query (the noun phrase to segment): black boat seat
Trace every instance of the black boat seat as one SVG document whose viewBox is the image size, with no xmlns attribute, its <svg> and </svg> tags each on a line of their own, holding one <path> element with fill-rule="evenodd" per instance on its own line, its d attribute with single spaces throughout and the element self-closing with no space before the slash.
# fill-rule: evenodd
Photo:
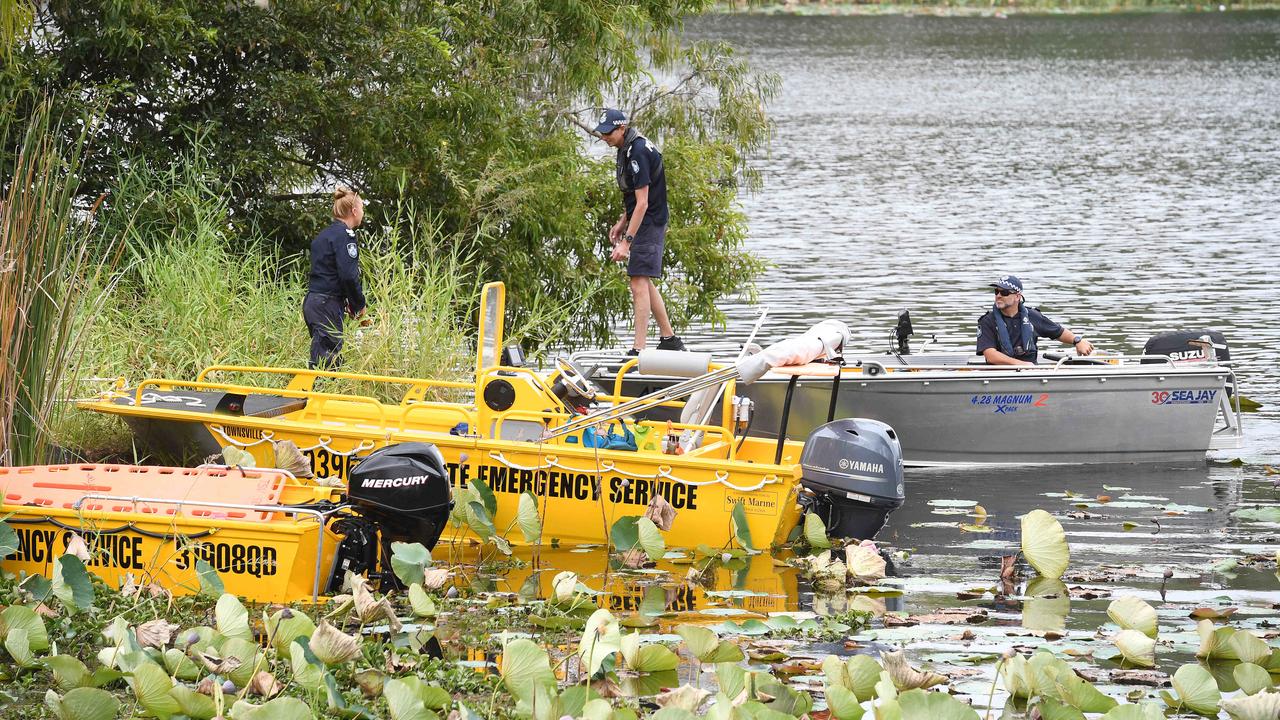
<svg viewBox="0 0 1280 720">
<path fill-rule="evenodd" d="M 250 394 L 184 389 L 150 389 L 143 392 L 142 405 L 147 408 L 269 418 L 300 410 L 306 407 L 308 399 L 256 393 Z M 129 390 L 127 396 L 114 398 L 112 403 L 130 406 L 134 404 L 136 390 Z"/>
</svg>

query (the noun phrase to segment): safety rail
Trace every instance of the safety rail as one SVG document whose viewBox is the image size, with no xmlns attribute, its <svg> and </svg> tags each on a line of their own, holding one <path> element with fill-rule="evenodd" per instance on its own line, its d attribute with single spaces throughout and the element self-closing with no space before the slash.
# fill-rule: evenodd
<svg viewBox="0 0 1280 720">
<path fill-rule="evenodd" d="M 615 376 L 613 395 L 599 395 L 612 402 L 625 402 L 635 398 L 622 395 L 622 384 L 627 371 L 638 366 L 638 358 L 630 358 L 621 366 Z M 721 394 L 725 397 L 732 397 L 736 392 L 736 378 L 725 381 Z M 683 409 L 687 404 L 687 400 L 669 400 L 652 405 L 655 407 L 671 407 Z M 732 411 L 728 403 L 723 403 L 722 422 L 725 428 L 729 427 L 732 420 Z M 710 371 L 722 370 L 729 366 L 712 362 L 708 367 Z"/>
<path fill-rule="evenodd" d="M 428 401 L 416 401 L 402 407 L 398 429 L 402 432 L 406 431 L 421 430 L 422 428 L 411 427 L 408 421 L 410 416 L 421 412 L 446 412 L 461 418 L 462 422 L 470 423 L 474 422 L 474 415 L 463 408 L 451 403 Z M 441 434 L 448 434 L 448 429 L 440 430 Z"/>
<path fill-rule="evenodd" d="M 896 373 L 926 371 L 1033 372 L 1039 370 L 1065 370 L 1076 371 L 1090 367 L 1133 370 L 1156 370 L 1167 367 L 1179 370 L 1212 371 L 1226 369 L 1224 364 L 1192 363 L 1176 364 L 1168 355 L 1119 355 L 1089 356 L 1069 355 L 1057 357 L 1052 353 L 1046 353 L 1046 358 L 1054 360 L 1054 364 L 1021 366 L 980 363 L 968 364 L 952 363 L 888 365 L 877 360 L 846 358 L 845 373 L 863 373 L 872 376 L 884 373 Z M 1145 360 L 1157 362 L 1140 362 Z"/>
<path fill-rule="evenodd" d="M 729 459 L 734 458 L 735 450 L 732 440 L 733 436 L 725 427 L 717 426 L 681 423 L 673 421 L 671 425 L 674 430 L 683 431 L 701 432 L 708 436 L 713 436 L 717 438 L 716 443 L 727 443 L 730 447 Z M 564 414 L 544 411 L 520 410 L 509 410 L 500 413 L 496 413 L 494 417 L 500 422 L 507 419 L 528 420 L 541 422 L 546 425 L 550 421 L 563 419 Z M 651 432 L 655 432 L 665 429 L 666 421 L 638 421 L 632 420 L 632 425 L 644 425 L 652 428 Z M 558 447 L 573 446 L 562 439 L 554 445 Z M 612 421 L 602 421 L 602 425 Z M 499 438 L 483 438 L 494 440 Z"/>
<path fill-rule="evenodd" d="M 196 381 L 205 381 L 209 374 L 220 372 L 252 373 L 291 376 L 290 388 L 293 381 L 303 378 L 310 378 L 313 383 L 316 378 L 327 378 L 410 386 L 400 402 L 421 399 L 428 388 L 474 389 L 475 383 L 471 381 L 455 381 L 414 378 L 311 369 L 232 365 L 213 365 L 205 368 L 197 375 Z M 415 390 L 423 391 L 411 397 Z"/>
<path fill-rule="evenodd" d="M 213 502 L 187 498 L 180 499 L 125 496 L 101 493 L 90 493 L 84 495 L 73 504 L 72 508 L 80 513 L 82 504 L 88 499 L 109 500 L 130 502 L 135 508 L 141 503 L 167 503 L 177 505 L 198 505 L 202 507 L 216 507 L 226 509 L 236 509 L 256 512 L 314 516 L 318 522 L 316 558 L 313 579 L 312 603 L 318 602 L 321 562 L 323 557 L 325 516 L 321 511 L 311 508 L 288 507 L 284 506 Z"/>
<path fill-rule="evenodd" d="M 149 386 L 158 392 L 162 392 L 167 388 L 171 390 L 181 388 L 196 390 L 210 390 L 246 394 L 268 394 L 281 397 L 290 397 L 308 400 L 307 406 L 301 411 L 303 416 L 314 412 L 319 417 L 319 411 L 329 401 L 373 405 L 376 409 L 379 423 L 385 426 L 386 416 L 386 406 L 375 398 L 367 396 L 350 395 L 284 388 L 280 389 L 265 389 L 254 386 L 245 386 L 230 384 L 166 379 L 162 378 L 148 378 L 139 383 L 134 393 L 134 405 L 140 407 L 143 403 L 143 390 Z M 316 407 L 312 407 L 311 400 L 319 400 Z"/>
</svg>

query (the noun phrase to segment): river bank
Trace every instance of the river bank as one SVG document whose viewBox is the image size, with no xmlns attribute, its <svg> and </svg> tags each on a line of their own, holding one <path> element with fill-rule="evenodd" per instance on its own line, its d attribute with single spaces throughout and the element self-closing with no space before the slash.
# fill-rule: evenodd
<svg viewBox="0 0 1280 720">
<path fill-rule="evenodd" d="M 867 2 L 826 0 L 821 2 L 775 2 L 753 3 L 738 2 L 718 3 L 713 12 L 723 14 L 789 15 L 796 16 L 925 16 L 948 17 L 994 17 L 1048 15 L 1203 13 L 1280 10 L 1280 2 L 1182 2 L 1170 0 L 1156 0 L 1149 2 L 1122 0 L 1087 0 L 1080 2 L 1047 0 L 974 2 L 913 2 L 909 0 L 898 2 Z"/>
</svg>

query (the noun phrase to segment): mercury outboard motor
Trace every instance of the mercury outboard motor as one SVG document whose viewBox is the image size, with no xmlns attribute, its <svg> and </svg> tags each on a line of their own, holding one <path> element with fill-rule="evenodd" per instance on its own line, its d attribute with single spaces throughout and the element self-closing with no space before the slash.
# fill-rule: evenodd
<svg viewBox="0 0 1280 720">
<path fill-rule="evenodd" d="M 1166 355 L 1176 364 L 1191 362 L 1201 362 L 1205 360 L 1203 352 L 1203 338 L 1207 337 L 1213 346 L 1217 362 L 1226 364 L 1230 359 L 1229 348 L 1223 334 L 1217 330 L 1201 329 L 1163 332 L 1151 337 L 1143 348 L 1143 355 Z M 1155 358 L 1147 358 L 1142 363 L 1158 363 L 1163 361 Z"/>
<path fill-rule="evenodd" d="M 902 453 L 896 434 L 889 425 L 875 420 L 852 418 L 832 421 L 817 428 L 807 437 L 801 459 L 803 486 L 814 493 L 810 509 L 819 513 L 832 537 L 870 539 L 883 527 L 889 514 L 904 503 L 904 487 Z"/>
<path fill-rule="evenodd" d="M 348 500 L 361 516 L 375 527 L 381 539 L 383 580 L 395 580 L 390 568 L 390 546 L 392 542 L 420 543 L 429 549 L 434 548 L 444 529 L 453 506 L 452 490 L 448 471 L 441 453 L 434 444 L 416 442 L 398 444 L 376 450 L 353 467 L 349 476 Z M 352 538 L 349 534 L 343 546 Z"/>
</svg>

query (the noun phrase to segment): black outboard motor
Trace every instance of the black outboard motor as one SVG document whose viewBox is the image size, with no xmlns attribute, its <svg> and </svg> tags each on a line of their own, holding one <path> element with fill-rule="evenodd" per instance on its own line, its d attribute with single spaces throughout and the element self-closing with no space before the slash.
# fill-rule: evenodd
<svg viewBox="0 0 1280 720">
<path fill-rule="evenodd" d="M 904 503 L 904 485 L 901 447 L 894 431 L 887 424 L 874 420 L 852 418 L 836 420 L 818 427 L 807 437 L 801 457 L 803 486 L 815 494 L 811 509 L 819 513 L 832 537 L 870 539 L 883 527 L 889 514 Z"/>
<path fill-rule="evenodd" d="M 349 477 L 348 500 L 364 519 L 372 522 L 381 538 L 383 581 L 395 578 L 390 569 L 390 546 L 392 542 L 420 543 L 429 549 L 434 548 L 444 529 L 453 506 L 452 490 L 449 475 L 440 451 L 433 443 L 401 443 L 376 450 L 353 467 Z"/>
<path fill-rule="evenodd" d="M 1201 346 L 1193 343 L 1199 343 L 1206 335 L 1213 344 L 1217 362 L 1222 363 L 1229 362 L 1230 358 L 1229 348 L 1223 334 L 1217 330 L 1202 329 L 1163 332 L 1151 337 L 1143 348 L 1143 355 L 1168 355 L 1175 364 L 1191 362 L 1200 362 L 1204 360 Z M 1155 358 L 1142 360 L 1143 363 L 1158 363 L 1163 361 Z"/>
</svg>

